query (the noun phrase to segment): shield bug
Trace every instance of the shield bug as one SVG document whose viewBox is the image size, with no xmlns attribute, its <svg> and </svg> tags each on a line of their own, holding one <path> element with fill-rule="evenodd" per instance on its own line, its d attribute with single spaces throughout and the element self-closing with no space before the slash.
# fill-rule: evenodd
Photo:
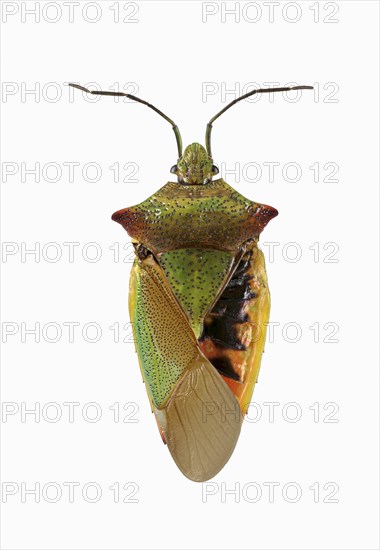
<svg viewBox="0 0 380 550">
<path fill-rule="evenodd" d="M 275 208 L 249 200 L 236 191 L 221 178 L 213 179 L 218 172 L 211 155 L 211 132 L 214 121 L 236 103 L 254 94 L 306 89 L 312 86 L 301 86 L 253 90 L 232 101 L 211 119 L 206 128 L 206 147 L 194 142 L 182 152 L 181 136 L 177 125 L 155 106 L 128 93 L 92 91 L 75 84 L 69 84 L 87 93 L 127 97 L 151 108 L 171 124 L 175 135 L 178 151 L 177 163 L 169 170 L 177 176 L 177 181 L 170 181 L 142 203 L 116 211 L 111 218 L 121 224 L 131 238 L 136 254 L 130 277 L 129 309 L 140 366 L 150 402 L 163 440 L 180 470 L 191 480 L 204 481 L 213 477 L 223 468 L 234 450 L 259 372 L 270 308 L 270 298 L 263 254 L 258 246 L 259 235 L 270 220 L 279 214 Z"/>
</svg>

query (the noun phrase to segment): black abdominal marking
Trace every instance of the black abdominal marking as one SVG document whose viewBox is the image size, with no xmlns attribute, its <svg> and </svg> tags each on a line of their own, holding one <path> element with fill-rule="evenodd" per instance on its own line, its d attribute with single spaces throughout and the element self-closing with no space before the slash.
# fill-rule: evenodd
<svg viewBox="0 0 380 550">
<path fill-rule="evenodd" d="M 218 358 L 214 358 L 210 360 L 210 361 L 219 373 L 227 377 L 237 381 L 240 381 L 240 377 L 238 373 L 235 372 L 229 359 L 225 357 L 220 357 Z"/>
<path fill-rule="evenodd" d="M 236 329 L 236 325 L 250 321 L 245 311 L 246 302 L 256 298 L 256 293 L 252 292 L 249 285 L 249 281 L 251 277 L 247 274 L 252 252 L 250 252 L 243 257 L 229 282 L 215 305 L 207 317 L 207 322 L 205 322 L 204 329 L 199 341 L 203 341 L 208 338 L 212 340 L 217 346 L 224 349 L 241 350 L 246 350 L 246 346 L 239 340 Z M 222 358 L 214 358 L 209 359 L 215 368 L 223 375 L 235 380 L 240 380 L 239 374 L 235 372 L 229 359 L 226 357 Z"/>
</svg>

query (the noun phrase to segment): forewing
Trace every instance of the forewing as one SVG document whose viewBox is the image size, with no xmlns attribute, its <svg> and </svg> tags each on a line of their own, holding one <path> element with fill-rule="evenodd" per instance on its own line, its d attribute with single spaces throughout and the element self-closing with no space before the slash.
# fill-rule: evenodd
<svg viewBox="0 0 380 550">
<path fill-rule="evenodd" d="M 229 459 L 236 444 L 240 432 L 242 417 L 238 403 L 231 390 L 200 350 L 198 343 L 183 311 L 176 300 L 161 268 L 150 253 L 144 260 L 136 261 L 132 270 L 130 294 L 130 312 L 140 364 L 153 410 L 156 416 L 161 432 L 178 467 L 189 478 L 196 481 L 204 481 L 216 475 Z"/>
</svg>

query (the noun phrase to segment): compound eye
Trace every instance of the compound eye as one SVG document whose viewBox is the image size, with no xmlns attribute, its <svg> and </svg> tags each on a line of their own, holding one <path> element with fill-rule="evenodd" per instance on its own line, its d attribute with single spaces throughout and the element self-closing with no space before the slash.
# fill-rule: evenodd
<svg viewBox="0 0 380 550">
<path fill-rule="evenodd" d="M 170 173 L 177 174 L 178 170 L 178 166 L 177 165 L 173 165 L 170 170 Z"/>
<path fill-rule="evenodd" d="M 219 173 L 219 170 L 217 166 L 213 165 L 212 164 L 212 168 L 211 170 L 212 174 L 216 175 L 217 174 Z"/>
</svg>

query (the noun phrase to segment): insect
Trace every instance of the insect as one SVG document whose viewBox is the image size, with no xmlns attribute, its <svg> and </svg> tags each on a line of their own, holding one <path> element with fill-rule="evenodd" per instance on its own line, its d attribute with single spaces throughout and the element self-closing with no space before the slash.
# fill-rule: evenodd
<svg viewBox="0 0 380 550">
<path fill-rule="evenodd" d="M 156 107 L 137 97 L 121 92 L 91 91 L 76 84 L 69 85 L 86 93 L 127 97 L 151 108 L 172 125 L 178 149 L 178 161 L 169 171 L 177 176 L 177 181 L 169 182 L 142 203 L 114 212 L 112 219 L 121 224 L 131 238 L 136 254 L 130 277 L 129 309 L 140 366 L 150 402 L 163 440 L 182 473 L 193 481 L 205 481 L 216 475 L 225 465 L 234 450 L 259 372 L 270 308 L 270 298 L 263 254 L 258 246 L 259 235 L 270 220 L 279 214 L 275 208 L 248 200 L 221 179 L 213 179 L 219 172 L 213 162 L 211 150 L 211 133 L 214 121 L 236 103 L 254 94 L 308 89 L 312 86 L 301 86 L 253 90 L 232 101 L 208 122 L 206 132 L 206 147 L 194 142 L 182 152 L 181 134 L 176 124 Z"/>
</svg>

